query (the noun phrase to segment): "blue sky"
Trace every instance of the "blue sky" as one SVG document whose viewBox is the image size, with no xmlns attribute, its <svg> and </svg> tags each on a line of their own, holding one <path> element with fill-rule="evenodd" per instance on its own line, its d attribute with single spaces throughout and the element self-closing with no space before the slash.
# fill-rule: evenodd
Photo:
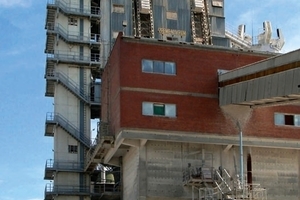
<svg viewBox="0 0 300 200">
<path fill-rule="evenodd" d="M 44 96 L 45 92 L 45 82 L 44 78 L 45 62 L 45 32 L 46 0 L 0 0 L 0 92 L 0 156 L 1 160 L 0 165 L 0 199 L 3 200 L 42 200 L 44 196 L 44 188 L 46 183 L 43 179 L 45 163 L 46 159 L 52 158 L 53 139 L 44 137 L 44 125 L 46 112 L 53 111 L 52 99 Z M 283 52 L 288 52 L 300 48 L 300 27 L 297 22 L 300 18 L 300 0 L 290 0 L 287 4 L 286 0 L 266 0 L 262 1 L 254 0 L 225 0 L 226 14 L 226 20 L 228 24 L 235 27 L 243 23 L 247 25 L 247 33 L 251 35 L 253 31 L 256 36 L 262 28 L 262 22 L 268 20 L 272 22 L 274 33 L 276 28 L 281 28 L 286 40 Z"/>
</svg>

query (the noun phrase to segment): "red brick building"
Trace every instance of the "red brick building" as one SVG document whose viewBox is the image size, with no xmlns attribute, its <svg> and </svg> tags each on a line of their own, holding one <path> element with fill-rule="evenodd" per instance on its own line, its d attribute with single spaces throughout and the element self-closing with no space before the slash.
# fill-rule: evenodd
<svg viewBox="0 0 300 200">
<path fill-rule="evenodd" d="M 271 57 L 273 54 L 240 51 L 221 47 L 196 45 L 126 37 L 119 36 L 117 39 L 102 76 L 102 107 L 101 120 L 109 123 L 110 131 L 116 139 L 114 148 L 109 151 L 104 160 L 108 163 L 113 163 L 115 158 L 121 158 L 123 174 L 124 194 L 124 199 L 186 199 L 193 193 L 189 187 L 184 187 L 180 180 L 182 172 L 189 164 L 218 168 L 220 166 L 227 168 L 233 175 L 236 162 L 235 154 L 238 154 L 238 134 L 240 130 L 237 125 L 237 121 L 241 123 L 244 136 L 244 152 L 250 159 L 245 156 L 245 171 L 251 169 L 253 174 L 253 180 L 258 181 L 269 189 L 269 199 L 278 199 L 285 197 L 292 199 L 298 199 L 297 187 L 300 190 L 298 178 L 300 169 L 298 162 L 300 154 L 295 143 L 291 139 L 299 139 L 299 128 L 287 124 L 275 125 L 274 120 L 275 113 L 284 113 L 283 119 L 288 113 L 292 115 L 300 112 L 300 106 L 287 106 L 265 107 L 252 109 L 244 106 L 232 106 L 221 108 L 218 102 L 218 70 L 230 70 Z M 283 192 L 279 188 L 291 187 L 290 192 Z M 271 184 L 274 179 L 275 173 L 279 184 Z M 281 161 L 278 156 L 287 156 Z M 197 155 L 192 158 L 189 153 Z M 283 145 L 282 139 L 287 139 Z M 270 160 L 265 160 L 269 156 Z"/>
</svg>

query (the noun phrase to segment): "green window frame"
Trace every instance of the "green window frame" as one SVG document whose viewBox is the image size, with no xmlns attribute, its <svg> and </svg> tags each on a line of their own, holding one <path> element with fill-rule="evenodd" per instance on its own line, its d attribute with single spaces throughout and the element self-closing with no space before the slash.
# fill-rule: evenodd
<svg viewBox="0 0 300 200">
<path fill-rule="evenodd" d="M 169 104 L 159 103 L 147 102 L 143 102 L 142 105 L 142 115 L 149 116 L 157 116 L 172 117 L 176 117 L 177 114 L 176 109 L 176 104 Z"/>
</svg>

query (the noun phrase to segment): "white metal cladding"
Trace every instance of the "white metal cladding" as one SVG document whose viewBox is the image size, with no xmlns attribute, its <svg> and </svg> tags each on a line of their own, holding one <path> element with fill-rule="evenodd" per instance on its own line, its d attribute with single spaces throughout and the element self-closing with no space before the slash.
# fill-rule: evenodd
<svg viewBox="0 0 300 200">
<path fill-rule="evenodd" d="M 151 6 L 150 5 L 150 0 L 142 0 L 140 1 L 141 5 L 141 8 L 144 9 L 150 10 Z"/>
<path fill-rule="evenodd" d="M 220 88 L 220 94 L 219 98 L 220 102 L 220 105 L 237 104 L 256 105 L 260 105 L 295 100 L 300 100 L 300 78 L 300 68 L 293 69 L 271 75 L 266 76 L 230 85 Z"/>
</svg>

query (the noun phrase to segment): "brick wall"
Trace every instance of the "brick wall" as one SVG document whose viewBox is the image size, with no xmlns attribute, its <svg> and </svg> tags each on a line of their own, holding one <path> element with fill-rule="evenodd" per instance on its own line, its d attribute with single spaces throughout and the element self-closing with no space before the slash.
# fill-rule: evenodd
<svg viewBox="0 0 300 200">
<path fill-rule="evenodd" d="M 133 128 L 206 133 L 228 135 L 238 133 L 236 122 L 221 109 L 218 104 L 218 88 L 217 69 L 229 70 L 249 64 L 266 58 L 271 55 L 212 48 L 198 47 L 187 45 L 182 46 L 156 42 L 152 43 L 126 38 L 118 38 L 111 55 L 102 78 L 102 120 L 106 120 L 110 122 L 113 132 L 116 133 L 122 128 Z M 286 107 L 278 107 L 258 108 L 253 110 L 246 122 L 243 132 L 249 136 L 271 137 L 275 136 L 281 138 L 300 138 L 297 134 L 297 128 L 285 127 L 274 127 L 274 112 L 291 112 L 296 110 L 300 113 L 299 107 L 284 106 Z M 176 104 L 177 110 L 177 114 L 176 118 L 145 116 L 142 115 L 142 101 L 152 102 Z M 176 75 L 170 75 L 147 73 L 143 73 L 141 66 L 142 59 L 146 59 L 175 62 L 177 71 Z"/>
</svg>

